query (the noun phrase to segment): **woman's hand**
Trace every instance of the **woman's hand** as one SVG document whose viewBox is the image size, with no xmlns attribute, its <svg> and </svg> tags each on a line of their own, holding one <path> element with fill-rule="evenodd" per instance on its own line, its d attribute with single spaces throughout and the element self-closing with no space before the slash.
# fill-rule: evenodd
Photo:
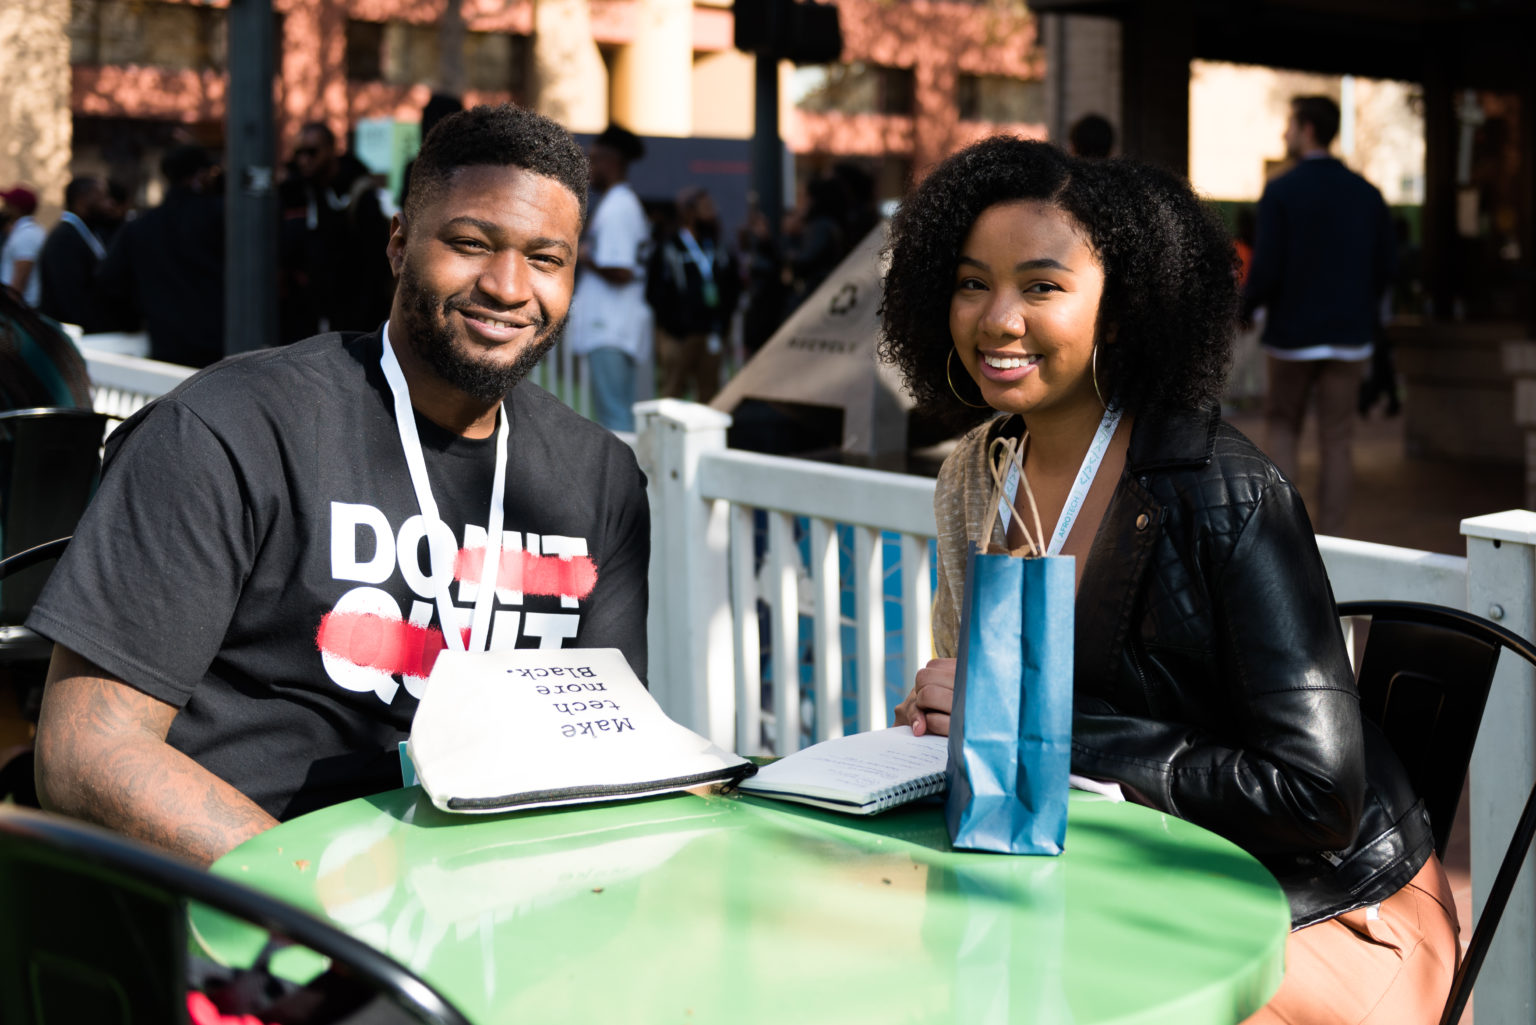
<svg viewBox="0 0 1536 1025">
<path fill-rule="evenodd" d="M 895 725 L 910 725 L 915 737 L 930 733 L 947 737 L 952 706 L 956 660 L 952 658 L 931 659 L 927 666 L 917 672 L 913 691 L 895 708 Z"/>
</svg>

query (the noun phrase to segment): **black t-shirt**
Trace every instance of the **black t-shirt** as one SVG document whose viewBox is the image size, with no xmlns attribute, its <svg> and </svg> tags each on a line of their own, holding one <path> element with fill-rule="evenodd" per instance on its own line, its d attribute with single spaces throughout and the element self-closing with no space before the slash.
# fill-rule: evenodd
<svg viewBox="0 0 1536 1025">
<path fill-rule="evenodd" d="M 134 686 L 179 708 L 168 741 L 281 818 L 400 784 L 396 744 L 405 738 L 431 662 L 442 646 L 430 567 L 456 566 L 449 593 L 467 626 L 480 572 L 494 466 L 494 439 L 465 439 L 416 417 L 442 529 L 426 539 L 379 361 L 380 335 L 331 335 L 231 359 L 195 376 L 113 432 L 100 488 L 27 624 Z M 502 555 L 490 647 L 618 647 L 644 679 L 649 517 L 643 477 L 628 447 L 527 381 L 508 394 L 509 439 Z M 428 544 L 445 550 L 429 563 Z"/>
</svg>

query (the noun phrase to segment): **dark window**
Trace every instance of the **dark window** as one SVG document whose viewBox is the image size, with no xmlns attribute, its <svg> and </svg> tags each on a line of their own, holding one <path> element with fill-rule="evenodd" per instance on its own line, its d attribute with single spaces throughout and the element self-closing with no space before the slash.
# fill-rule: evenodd
<svg viewBox="0 0 1536 1025">
<path fill-rule="evenodd" d="M 227 36 L 226 11 L 215 7 L 128 0 L 71 0 L 69 32 L 71 64 L 107 66 L 131 65 L 198 70 L 223 70 L 227 64 Z"/>
<path fill-rule="evenodd" d="M 1046 117 L 1044 87 L 1042 82 L 995 75 L 974 75 L 961 73 L 957 85 L 957 99 L 960 119 L 973 121 L 1043 123 Z"/>
<path fill-rule="evenodd" d="M 362 82 L 372 82 L 381 80 L 383 76 L 383 62 L 385 27 L 383 23 L 349 19 L 346 28 L 345 51 L 346 73 L 349 79 Z"/>
<path fill-rule="evenodd" d="M 842 64 L 802 66 L 794 69 L 792 86 L 795 106 L 812 113 L 837 112 L 848 114 L 870 113 L 892 115 L 912 115 L 915 107 L 915 76 L 911 69 L 891 67 L 862 62 Z"/>
<path fill-rule="evenodd" d="M 473 89 L 491 91 L 510 91 L 517 100 L 524 100 L 528 95 L 529 73 L 532 63 L 532 39 L 527 36 L 502 33 L 488 33 L 470 32 L 466 41 L 465 68 L 468 86 Z"/>
<path fill-rule="evenodd" d="M 350 19 L 347 29 L 346 52 L 348 78 L 357 81 L 379 81 L 399 87 L 440 81 L 441 37 L 436 25 L 417 25 L 400 22 L 378 23 Z M 532 57 L 531 37 L 506 33 L 470 32 L 466 34 L 462 64 L 466 88 L 482 91 L 511 93 L 514 100 L 523 101 L 528 95 Z"/>
</svg>

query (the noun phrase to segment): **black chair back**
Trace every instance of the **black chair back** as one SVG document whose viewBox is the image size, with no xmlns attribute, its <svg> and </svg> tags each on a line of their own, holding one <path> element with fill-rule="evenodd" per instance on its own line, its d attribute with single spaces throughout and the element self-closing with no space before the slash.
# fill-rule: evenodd
<svg viewBox="0 0 1536 1025">
<path fill-rule="evenodd" d="M 1370 632 L 1357 680 L 1363 714 L 1382 730 L 1428 809 L 1437 853 L 1443 858 L 1500 652 L 1506 644 L 1526 644 L 1517 635 L 1461 610 L 1407 602 L 1365 601 L 1340 604 L 1340 616 L 1371 617 Z"/>
<path fill-rule="evenodd" d="M 87 1021 L 97 1025 L 133 1025 L 187 1021 L 189 958 L 187 904 L 193 901 L 257 925 L 278 938 L 305 946 L 331 960 L 326 1000 L 290 999 L 287 1007 L 310 1007 L 312 1015 L 299 1019 L 283 1014 L 282 1021 L 333 1021 L 341 982 L 352 989 L 348 1000 L 367 999 L 365 1021 L 468 1025 L 467 1019 L 433 988 L 390 957 L 291 905 L 99 828 L 47 813 L 0 806 L 0 1021 L 25 1025 Z"/>
<path fill-rule="evenodd" d="M 0 412 L 0 558 L 8 557 L 53 539 L 71 535 L 94 491 L 100 472 L 100 451 L 109 417 L 86 409 L 41 408 Z M 0 587 L 0 624 L 19 624 L 33 607 L 50 570 L 40 566 L 17 574 Z"/>
<path fill-rule="evenodd" d="M 1382 729 L 1429 811 L 1437 854 L 1443 857 L 1500 653 L 1506 649 L 1536 667 L 1536 646 L 1508 629 L 1461 610 L 1413 602 L 1357 601 L 1338 605 L 1340 617 L 1370 617 L 1370 629 L 1358 680 L 1363 714 Z M 1533 787 L 1457 972 L 1440 1024 L 1453 1025 L 1459 1021 L 1536 832 L 1536 791 Z"/>
</svg>

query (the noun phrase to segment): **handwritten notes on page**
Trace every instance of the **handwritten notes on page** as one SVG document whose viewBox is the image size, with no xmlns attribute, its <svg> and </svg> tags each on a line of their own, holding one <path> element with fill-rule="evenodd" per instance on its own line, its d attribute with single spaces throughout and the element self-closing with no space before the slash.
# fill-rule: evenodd
<svg viewBox="0 0 1536 1025">
<path fill-rule="evenodd" d="M 754 770 L 751 763 L 668 718 L 616 649 L 514 649 L 488 652 L 445 651 L 439 656 L 417 711 L 407 749 L 421 783 L 437 807 L 448 811 L 482 813 L 628 798 L 738 779 Z"/>
</svg>

